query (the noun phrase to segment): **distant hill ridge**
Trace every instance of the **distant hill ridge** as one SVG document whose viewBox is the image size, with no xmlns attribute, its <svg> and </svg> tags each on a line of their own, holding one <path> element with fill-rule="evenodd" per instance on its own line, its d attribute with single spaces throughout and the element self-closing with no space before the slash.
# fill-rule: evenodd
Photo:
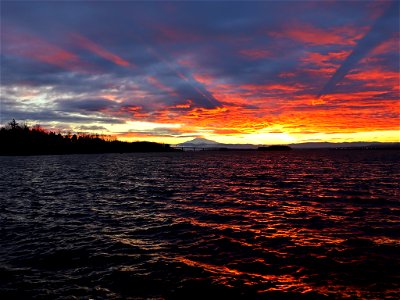
<svg viewBox="0 0 400 300">
<path fill-rule="evenodd" d="M 289 144 L 285 144 L 295 149 L 307 149 L 348 148 L 391 148 L 400 149 L 400 142 L 387 143 L 375 142 L 344 142 L 340 143 L 322 142 L 305 142 L 307 143 Z M 261 144 L 257 145 L 251 144 L 229 144 L 221 143 L 211 140 L 204 138 L 199 138 L 198 138 L 175 145 L 177 147 L 185 147 L 208 148 L 217 148 L 240 149 L 256 149 L 259 147 L 266 146 Z"/>
</svg>

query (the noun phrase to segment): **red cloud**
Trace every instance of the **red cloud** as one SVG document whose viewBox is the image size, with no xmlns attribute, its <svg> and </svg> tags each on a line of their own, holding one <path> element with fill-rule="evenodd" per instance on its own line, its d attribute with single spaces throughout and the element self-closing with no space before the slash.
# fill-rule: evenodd
<svg viewBox="0 0 400 300">
<path fill-rule="evenodd" d="M 331 29 L 324 29 L 315 27 L 310 24 L 298 23 L 294 23 L 290 25 L 285 27 L 281 31 L 277 32 L 268 32 L 269 35 L 274 37 L 281 38 L 290 38 L 297 41 L 313 45 L 354 45 L 356 40 L 365 34 L 366 28 L 358 29 L 347 27 L 339 27 Z"/>
<path fill-rule="evenodd" d="M 379 67 L 375 68 L 369 68 L 366 70 L 358 70 L 355 72 L 346 76 L 347 79 L 353 80 L 364 81 L 366 86 L 374 88 L 378 87 L 385 88 L 386 91 L 400 91 L 400 75 L 398 72 L 390 71 L 386 71 Z"/>
<path fill-rule="evenodd" d="M 196 81 L 201 83 L 205 85 L 213 85 L 215 82 L 215 78 L 213 78 L 213 77 L 203 73 L 193 73 L 192 76 Z"/>
<path fill-rule="evenodd" d="M 38 61 L 57 66 L 61 68 L 73 71 L 84 71 L 83 67 L 89 67 L 89 65 L 81 60 L 78 56 L 71 52 L 65 50 L 51 43 L 32 34 L 24 32 L 20 32 L 12 30 L 3 32 L 2 37 L 5 50 L 16 56 L 26 57 Z"/>
<path fill-rule="evenodd" d="M 309 52 L 300 60 L 304 63 L 326 68 L 331 68 L 331 67 L 336 69 L 345 58 L 349 55 L 350 51 L 341 51 L 339 52 L 330 52 L 327 54 L 323 54 L 316 52 Z"/>
<path fill-rule="evenodd" d="M 177 93 L 172 88 L 167 86 L 162 83 L 156 78 L 152 76 L 147 76 L 146 78 L 148 82 L 160 90 L 166 92 L 172 96 L 177 96 Z"/>
<path fill-rule="evenodd" d="M 128 67 L 132 66 L 132 64 L 118 56 L 106 50 L 92 41 L 85 37 L 79 34 L 75 33 L 74 34 L 70 34 L 79 46 L 88 50 L 103 58 L 123 67 Z"/>
<path fill-rule="evenodd" d="M 296 85 L 275 84 L 259 84 L 261 85 L 255 84 L 246 84 L 248 85 L 243 85 L 239 87 L 242 89 L 248 90 L 250 91 L 257 92 L 270 91 L 276 93 L 285 92 L 292 93 L 298 91 L 302 89 L 302 86 L 298 84 Z"/>
<path fill-rule="evenodd" d="M 399 52 L 399 42 L 400 34 L 395 34 L 397 35 L 390 39 L 389 39 L 381 44 L 371 51 L 371 55 L 373 56 L 375 55 L 379 55 L 392 52 Z"/>
<path fill-rule="evenodd" d="M 200 40 L 200 36 L 197 35 L 191 32 L 186 31 L 181 29 L 174 28 L 174 27 L 163 24 L 164 25 L 152 26 L 155 27 L 161 34 L 160 38 L 162 41 L 173 42 L 192 42 Z"/>
<path fill-rule="evenodd" d="M 270 51 L 263 49 L 244 49 L 239 51 L 240 54 L 248 58 L 249 59 L 258 60 L 256 59 L 261 59 L 269 57 L 272 57 L 273 55 Z"/>
</svg>

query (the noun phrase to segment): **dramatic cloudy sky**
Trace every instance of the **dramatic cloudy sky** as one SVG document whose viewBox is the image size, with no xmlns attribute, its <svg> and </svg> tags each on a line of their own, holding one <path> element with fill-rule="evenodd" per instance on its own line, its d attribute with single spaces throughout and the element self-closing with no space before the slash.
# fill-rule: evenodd
<svg viewBox="0 0 400 300">
<path fill-rule="evenodd" d="M 148 140 L 175 143 L 201 136 L 223 142 L 267 144 L 309 141 L 398 141 L 400 125 L 399 66 L 399 1 L 328 1 L 207 2 L 67 1 L 1 1 L 1 123 L 5 124 L 12 118 L 32 124 L 40 124 L 49 129 L 77 132 L 95 132 L 115 135 L 124 140 Z"/>
</svg>

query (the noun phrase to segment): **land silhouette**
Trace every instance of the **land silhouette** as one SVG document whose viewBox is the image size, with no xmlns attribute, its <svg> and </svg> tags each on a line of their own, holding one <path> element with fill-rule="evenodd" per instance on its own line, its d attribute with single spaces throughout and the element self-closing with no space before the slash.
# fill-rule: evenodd
<svg viewBox="0 0 400 300">
<path fill-rule="evenodd" d="M 258 150 L 261 151 L 287 151 L 292 150 L 292 148 L 288 146 L 284 145 L 270 145 L 272 146 L 264 147 L 258 147 Z"/>
<path fill-rule="evenodd" d="M 210 151 L 239 150 L 280 151 L 285 151 L 295 149 L 329 149 L 348 150 L 352 149 L 357 150 L 387 150 L 389 149 L 400 150 L 400 143 L 371 143 L 365 142 L 343 143 L 305 143 L 285 145 L 276 145 L 266 146 L 247 144 L 224 144 L 202 138 L 197 138 L 191 141 L 171 146 L 167 144 L 143 141 L 139 142 L 127 142 L 119 141 L 115 138 L 111 136 L 96 134 L 81 133 L 75 134 L 50 131 L 46 130 L 39 125 L 30 127 L 24 123 L 21 125 L 14 119 L 6 125 L 0 128 L 0 155 L 34 155 L 57 154 L 110 153 L 153 152 L 166 152 L 190 150 L 206 150 Z"/>
<path fill-rule="evenodd" d="M 14 119 L 5 126 L 0 128 L 0 155 L 33 155 L 56 154 L 105 153 L 153 152 L 159 152 L 178 151 L 172 148 L 167 144 L 163 144 L 152 142 L 127 142 L 119 141 L 109 136 L 94 134 L 85 134 L 87 133 L 73 134 L 69 133 L 63 134 L 45 130 L 41 126 L 37 125 L 30 127 L 26 124 L 21 125 Z"/>
<path fill-rule="evenodd" d="M 347 150 L 400 150 L 400 142 L 365 142 L 360 141 L 356 142 L 309 142 L 295 143 L 283 145 L 274 145 L 252 144 L 229 144 L 221 143 L 203 138 L 195 138 L 195 139 L 178 144 L 173 146 L 179 149 L 218 150 L 248 150 L 271 151 L 281 151 L 301 149 L 324 149 Z"/>
</svg>

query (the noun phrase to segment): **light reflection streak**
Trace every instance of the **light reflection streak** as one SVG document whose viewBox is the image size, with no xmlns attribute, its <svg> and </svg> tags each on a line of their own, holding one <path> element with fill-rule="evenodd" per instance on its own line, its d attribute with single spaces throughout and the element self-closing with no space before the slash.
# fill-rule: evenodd
<svg viewBox="0 0 400 300">
<path fill-rule="evenodd" d="M 229 276 L 240 276 L 249 277 L 254 279 L 246 283 L 250 285 L 254 285 L 253 280 L 258 280 L 262 282 L 267 284 L 272 282 L 276 286 L 258 292 L 273 291 L 277 290 L 282 291 L 289 290 L 294 291 L 298 291 L 304 293 L 312 290 L 312 287 L 290 275 L 264 275 L 256 273 L 247 272 L 243 272 L 236 269 L 231 268 L 224 266 L 219 266 L 195 261 L 184 257 L 180 257 L 176 259 L 180 262 L 192 267 L 198 267 L 203 269 L 211 273 L 219 276 L 217 282 L 225 284 L 229 286 Z M 220 277 L 222 274 L 222 278 Z"/>
</svg>

